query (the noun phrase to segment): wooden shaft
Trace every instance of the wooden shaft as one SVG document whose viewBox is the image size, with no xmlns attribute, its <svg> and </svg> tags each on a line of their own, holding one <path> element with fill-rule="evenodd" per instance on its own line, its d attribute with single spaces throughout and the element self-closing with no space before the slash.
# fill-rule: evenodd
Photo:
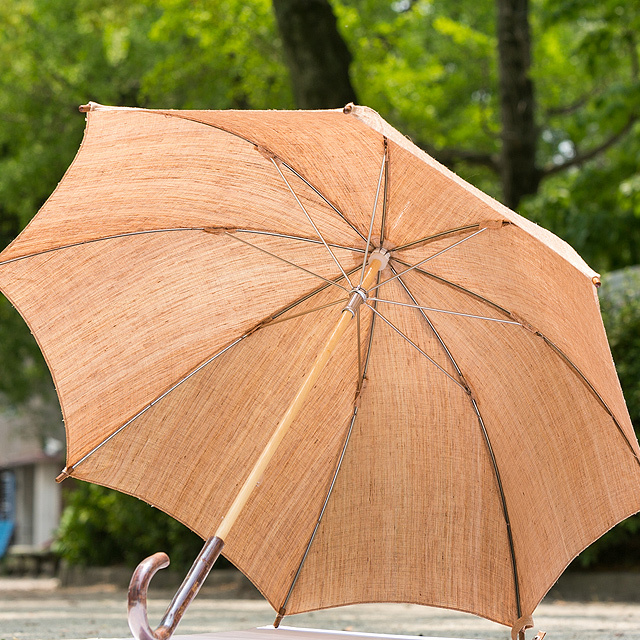
<svg viewBox="0 0 640 640">
<path fill-rule="evenodd" d="M 301 410 L 307 397 L 328 361 L 353 316 L 351 312 L 345 310 L 340 317 L 323 351 L 320 353 L 298 392 L 286 411 L 272 436 L 240 490 L 215 534 L 216 537 L 224 541 L 254 489 L 260 481 L 266 468 L 291 425 Z M 361 288 L 365 290 L 372 286 L 382 265 L 380 259 L 372 258 L 367 266 Z"/>
<path fill-rule="evenodd" d="M 160 625 L 156 631 L 156 635 L 168 638 L 172 635 L 191 601 L 195 598 L 211 570 L 214 564 L 220 555 L 224 546 L 224 542 L 215 536 L 207 540 L 180 587 L 173 598 L 161 621 Z"/>
</svg>

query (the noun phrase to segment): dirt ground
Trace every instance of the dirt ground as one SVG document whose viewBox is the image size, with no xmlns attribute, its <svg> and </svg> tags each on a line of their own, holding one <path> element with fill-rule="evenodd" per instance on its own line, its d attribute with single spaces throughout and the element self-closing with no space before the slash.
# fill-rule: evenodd
<svg viewBox="0 0 640 640">
<path fill-rule="evenodd" d="M 63 640 L 95 638 L 130 638 L 126 617 L 126 589 L 108 584 L 81 587 L 61 587 L 56 579 L 0 578 L 0 640 Z M 547 640 L 640 640 L 640 607 L 639 576 L 612 576 L 598 582 L 582 575 L 573 584 L 558 585 L 538 608 L 534 616 L 536 629 L 548 631 Z M 453 638 L 476 638 L 482 640 L 509 640 L 509 629 L 471 615 L 419 606 L 396 605 L 360 605 L 287 617 L 283 624 L 289 626 Z M 206 586 L 190 607 L 177 630 L 179 636 L 217 631 L 246 629 L 273 624 L 274 613 L 268 604 L 246 588 L 238 589 L 237 579 L 220 580 L 212 587 Z M 150 591 L 149 617 L 153 627 L 158 623 L 172 595 L 169 590 L 153 591 L 153 583 Z M 569 601 L 566 596 L 583 601 Z M 528 632 L 528 639 L 536 634 Z"/>
</svg>

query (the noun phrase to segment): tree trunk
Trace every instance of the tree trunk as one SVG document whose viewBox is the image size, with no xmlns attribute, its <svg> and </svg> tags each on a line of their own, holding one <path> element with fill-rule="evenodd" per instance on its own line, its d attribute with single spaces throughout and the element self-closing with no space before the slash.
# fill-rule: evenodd
<svg viewBox="0 0 640 640">
<path fill-rule="evenodd" d="M 335 16 L 328 0 L 272 0 L 280 35 L 283 42 L 285 55 L 290 72 L 295 99 L 298 107 L 304 109 L 327 108 L 339 108 L 350 102 L 356 102 L 356 96 L 349 77 L 350 53 L 338 30 Z"/>
<path fill-rule="evenodd" d="M 523 196 L 536 193 L 542 176 L 541 172 L 536 165 L 536 153 L 538 132 L 534 120 L 535 105 L 533 83 L 529 75 L 531 62 L 531 50 L 528 14 L 528 0 L 497 0 L 497 22 L 499 69 L 499 83 L 502 129 L 502 147 L 500 165 L 504 199 L 507 206 L 515 209 Z"/>
</svg>

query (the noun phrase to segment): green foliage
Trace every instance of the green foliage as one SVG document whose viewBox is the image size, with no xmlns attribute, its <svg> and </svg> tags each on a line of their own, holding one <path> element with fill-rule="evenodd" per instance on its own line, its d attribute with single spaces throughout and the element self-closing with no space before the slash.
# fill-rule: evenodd
<svg viewBox="0 0 640 640">
<path fill-rule="evenodd" d="M 284 108 L 293 106 L 286 72 L 281 56 L 270 5 L 267 0 L 210 2 L 182 0 L 131 2 L 107 0 L 18 0 L 0 5 L 0 75 L 5 89 L 0 95 L 0 248 L 13 238 L 41 206 L 69 166 L 81 140 L 85 120 L 77 113 L 77 106 L 91 100 L 104 103 L 133 106 L 187 108 Z"/>
<path fill-rule="evenodd" d="M 4 297 L 0 297 L 0 396 L 11 399 L 18 404 L 24 403 L 35 394 L 42 394 L 44 390 L 50 388 L 50 378 L 42 355 L 35 341 L 29 332 L 24 326 L 24 322 L 17 312 Z"/>
<path fill-rule="evenodd" d="M 493 0 L 452 4 L 439 0 L 420 0 L 413 2 L 377 2 L 373 0 L 338 0 L 334 4 L 342 32 L 350 45 L 354 58 L 352 76 L 361 102 L 374 108 L 417 144 L 428 149 L 458 148 L 493 154 L 499 151 L 499 114 L 498 110 L 496 44 Z M 481 168 L 460 162 L 455 168 L 462 176 L 494 196 L 500 195 L 498 177 Z"/>
<path fill-rule="evenodd" d="M 611 149 L 597 160 L 587 164 L 580 169 L 573 169 L 545 181 L 537 195 L 523 204 L 522 211 L 529 218 L 548 228 L 571 244 L 593 268 L 602 272 L 640 263 L 640 176 L 637 141 L 640 135 L 640 125 L 635 125 L 628 139 Z"/>
<path fill-rule="evenodd" d="M 640 6 L 636 3 L 622 3 L 612 0 L 545 0 L 533 14 L 535 39 L 534 68 L 541 128 L 539 165 L 548 169 L 556 167 L 599 148 L 606 148 L 578 168 L 556 174 L 544 181 L 539 193 L 521 206 L 522 213 L 566 239 L 596 270 L 605 271 L 640 262 L 640 175 L 638 171 L 638 145 L 640 126 L 633 122 L 640 108 L 640 70 L 637 34 L 640 26 Z M 619 132 L 627 132 L 618 140 Z"/>
<path fill-rule="evenodd" d="M 202 109 L 231 108 L 245 109 L 290 108 L 294 106 L 271 6 L 269 0 L 226 0 L 214 3 L 203 0 L 163 0 L 158 3 L 148 3 L 161 9 L 161 13 L 147 34 L 159 53 L 155 63 L 143 77 L 140 96 L 145 103 L 170 108 L 198 108 Z"/>
<path fill-rule="evenodd" d="M 66 497 L 66 506 L 54 546 L 57 553 L 70 564 L 97 566 L 105 566 L 122 563 L 134 567 L 144 558 L 157 551 L 165 551 L 170 556 L 172 568 L 183 569 L 191 566 L 203 544 L 201 538 L 181 524 L 160 511 L 137 499 L 93 484 L 79 483 Z"/>
<path fill-rule="evenodd" d="M 0 94 L 0 205 L 1 231 L 12 234 L 26 224 L 59 181 L 74 155 L 82 137 L 83 121 L 77 111 L 78 105 L 89 100 L 120 103 L 135 102 L 140 69 L 150 64 L 150 50 L 143 35 L 152 21 L 153 13 L 137 5 L 99 0 L 24 1 L 1 4 L 0 9 L 0 72 L 5 88 Z M 5 235 L 0 240 L 2 246 L 11 238 Z"/>
<path fill-rule="evenodd" d="M 640 272 L 632 271 L 629 275 L 623 291 L 619 295 L 619 301 L 603 300 L 603 315 L 606 325 L 610 344 L 627 405 L 633 423 L 640 436 Z"/>
</svg>

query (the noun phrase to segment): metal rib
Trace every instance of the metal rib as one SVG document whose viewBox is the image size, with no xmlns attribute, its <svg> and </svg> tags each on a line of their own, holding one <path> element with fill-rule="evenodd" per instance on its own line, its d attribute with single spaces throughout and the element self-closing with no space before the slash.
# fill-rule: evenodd
<svg viewBox="0 0 640 640">
<path fill-rule="evenodd" d="M 488 304 L 499 311 L 512 318 L 511 312 L 494 302 L 485 297 L 447 279 L 419 268 L 414 268 L 415 272 L 433 279 L 452 287 L 477 299 Z M 411 264 L 392 256 L 391 260 L 392 260 L 404 266 L 409 266 Z"/>
<path fill-rule="evenodd" d="M 387 211 L 388 197 L 389 175 L 389 168 L 390 164 L 389 153 L 389 146 L 386 136 L 385 139 L 385 164 L 384 181 L 383 204 L 383 208 L 381 224 L 380 241 L 380 247 L 382 247 L 385 240 L 385 235 Z"/>
<path fill-rule="evenodd" d="M 179 228 L 170 228 L 147 230 L 117 234 L 77 242 L 59 246 L 2 261 L 0 262 L 0 266 L 21 260 L 57 251 L 93 243 L 116 239 L 133 236 L 160 233 L 186 231 L 204 231 L 205 227 L 183 227 Z"/>
<path fill-rule="evenodd" d="M 437 330 L 420 306 L 416 306 L 445 351 L 450 361 L 460 376 L 476 414 L 491 461 L 499 492 L 502 509 L 507 531 L 507 536 L 511 558 L 512 569 L 514 578 L 514 592 L 516 600 L 517 616 L 521 617 L 521 604 L 518 571 L 512 532 L 505 495 L 497 462 L 485 424 L 476 402 L 469 388 L 466 380 L 457 362 L 449 349 Z M 417 300 L 410 291 L 401 278 L 399 280 L 410 299 L 417 305 Z"/>
<path fill-rule="evenodd" d="M 510 552 L 513 575 L 517 614 L 519 619 L 522 614 L 519 580 L 512 530 L 503 486 L 497 462 L 485 424 L 475 400 L 471 394 L 469 396 L 480 425 L 492 464 L 499 491 L 503 514 L 505 521 Z"/>
<path fill-rule="evenodd" d="M 422 306 L 415 304 L 411 304 L 374 297 L 368 299 L 385 303 L 422 310 L 469 318 L 490 321 L 505 324 L 509 324 L 523 327 L 520 322 L 476 315 L 429 307 Z"/>
<path fill-rule="evenodd" d="M 367 353 L 360 381 L 361 386 L 362 385 L 367 373 L 368 368 L 372 351 L 373 340 L 374 334 L 374 330 L 376 323 L 376 315 L 374 314 L 371 319 L 370 332 L 369 337 L 369 341 L 367 347 Z M 377 308 L 377 304 L 374 300 L 372 305 L 368 305 L 374 310 L 378 309 Z M 377 280 L 379 283 L 381 276 L 380 271 L 377 275 Z"/>
<path fill-rule="evenodd" d="M 301 180 L 308 186 L 330 207 L 335 211 L 344 222 L 348 224 L 351 229 L 363 240 L 366 240 L 365 236 L 356 228 L 336 206 L 332 203 L 313 185 L 289 164 L 281 159 L 283 167 L 284 166 Z"/>
<path fill-rule="evenodd" d="M 348 431 L 346 435 L 344 444 L 326 497 L 304 553 L 281 608 L 276 619 L 278 622 L 286 613 L 286 608 L 308 555 L 311 547 L 315 539 L 338 477 L 352 433 L 359 407 L 355 405 Z M 369 364 L 371 354 L 376 316 L 374 314 L 371 319 L 366 357 L 362 369 L 359 373 L 357 396 L 360 394 Z M 360 338 L 358 334 L 358 346 L 360 350 Z M 378 280 L 381 275 L 378 272 Z"/>
<path fill-rule="evenodd" d="M 250 139 L 236 132 L 212 123 L 204 122 L 183 112 L 173 111 L 164 111 L 142 110 L 149 114 L 165 117 L 175 117 L 226 133 L 250 144 L 254 147 L 263 149 L 273 157 L 278 159 L 284 166 L 301 180 L 315 192 L 329 207 L 335 211 L 338 215 L 363 241 L 365 237 L 328 198 L 295 169 L 271 150 L 258 143 L 257 141 Z"/>
<path fill-rule="evenodd" d="M 415 305 L 420 314 L 428 325 L 448 357 L 461 379 L 465 387 L 467 387 L 464 377 L 456 361 L 430 319 L 424 311 L 418 304 L 417 300 L 410 291 L 402 278 L 397 279 L 409 297 Z M 391 265 L 391 269 L 394 274 L 396 273 L 395 269 Z"/>
<path fill-rule="evenodd" d="M 404 271 L 389 278 L 379 283 L 368 291 L 370 292 L 377 289 L 387 283 L 411 271 L 416 269 L 427 262 L 437 257 L 454 248 L 471 239 L 484 231 L 486 229 L 482 228 L 459 241 L 424 259 L 412 266 L 411 266 Z"/>
<path fill-rule="evenodd" d="M 474 225 L 469 225 L 451 229 L 419 239 L 394 248 L 393 251 L 396 252 L 404 250 L 439 238 L 444 236 L 469 230 L 479 228 L 479 224 L 472 224 Z"/>
<path fill-rule="evenodd" d="M 0 261 L 0 266 L 21 260 L 61 250 L 98 242 L 132 236 L 159 233 L 179 231 L 206 231 L 213 227 L 179 227 L 177 228 L 169 228 L 137 231 L 118 234 L 76 242 L 13 258 L 4 261 Z M 239 229 L 233 229 L 233 233 L 241 232 L 280 238 L 316 244 L 323 244 L 320 240 L 270 231 L 254 229 Z M 335 243 L 327 243 L 332 247 L 356 253 L 364 253 L 364 249 L 342 245 Z"/>
<path fill-rule="evenodd" d="M 406 341 L 454 383 L 462 389 L 466 394 L 470 393 L 468 389 L 452 376 L 440 365 L 427 354 L 411 340 L 411 339 L 373 307 L 367 303 L 366 303 L 368 307 Z"/>
<path fill-rule="evenodd" d="M 302 236 L 297 236 L 270 231 L 251 229 L 243 229 L 240 228 L 228 231 L 231 233 L 248 233 L 268 236 L 316 244 L 322 244 L 322 241 L 317 239 L 309 238 Z M 331 247 L 341 249 L 357 253 L 364 253 L 364 249 L 342 245 L 335 243 L 327 243 Z"/>
<path fill-rule="evenodd" d="M 354 407 L 352 416 L 345 440 L 326 497 L 304 553 L 293 579 L 284 601 L 280 610 L 279 617 L 286 615 L 287 606 L 294 588 L 297 582 L 312 545 L 315 539 L 331 496 L 341 468 L 342 464 L 351 436 L 358 411 L 358 406 Z"/>
<path fill-rule="evenodd" d="M 339 262 L 311 217 L 286 178 L 274 158 L 271 158 L 271 162 L 275 167 L 299 206 L 303 212 L 332 258 L 347 281 L 350 282 L 342 266 Z"/>
<path fill-rule="evenodd" d="M 226 231 L 225 234 L 237 241 L 247 245 L 272 257 L 309 274 L 323 280 L 328 283 L 339 287 L 345 291 L 350 291 L 347 288 L 335 281 L 326 278 L 271 252 L 232 234 Z M 350 282 L 345 272 L 341 270 L 344 277 Z"/>
<path fill-rule="evenodd" d="M 383 176 L 386 165 L 387 152 L 388 144 L 386 138 L 384 138 L 384 153 L 379 175 L 370 223 L 367 239 L 363 263 L 358 288 L 362 286 L 368 257 L 371 239 L 379 197 Z"/>
<path fill-rule="evenodd" d="M 540 332 L 536 332 L 553 351 L 565 361 L 565 362 L 583 382 L 596 398 L 607 413 L 612 419 L 615 425 L 625 441 L 634 457 L 640 465 L 640 460 L 630 441 L 619 422 L 603 398 L 588 379 L 571 359 L 554 343 Z"/>
<path fill-rule="evenodd" d="M 168 395 L 220 356 L 249 336 L 254 331 L 249 331 L 206 360 L 164 392 L 157 397 L 131 418 L 118 428 L 78 461 L 66 469 L 70 473 L 77 467 L 95 453 L 117 435 Z"/>
<path fill-rule="evenodd" d="M 349 298 L 344 298 L 337 300 L 318 307 L 289 316 L 283 318 L 281 317 L 265 323 L 260 328 L 265 328 L 277 324 L 313 313 L 330 307 L 339 304 L 348 302 Z"/>
<path fill-rule="evenodd" d="M 272 315 L 266 322 L 278 318 L 297 306 L 308 300 L 319 293 L 329 288 L 329 284 L 324 284 L 315 289 L 289 304 Z M 347 272 L 351 275 L 360 269 L 360 265 Z M 340 274 L 335 280 L 343 278 Z"/>
</svg>

